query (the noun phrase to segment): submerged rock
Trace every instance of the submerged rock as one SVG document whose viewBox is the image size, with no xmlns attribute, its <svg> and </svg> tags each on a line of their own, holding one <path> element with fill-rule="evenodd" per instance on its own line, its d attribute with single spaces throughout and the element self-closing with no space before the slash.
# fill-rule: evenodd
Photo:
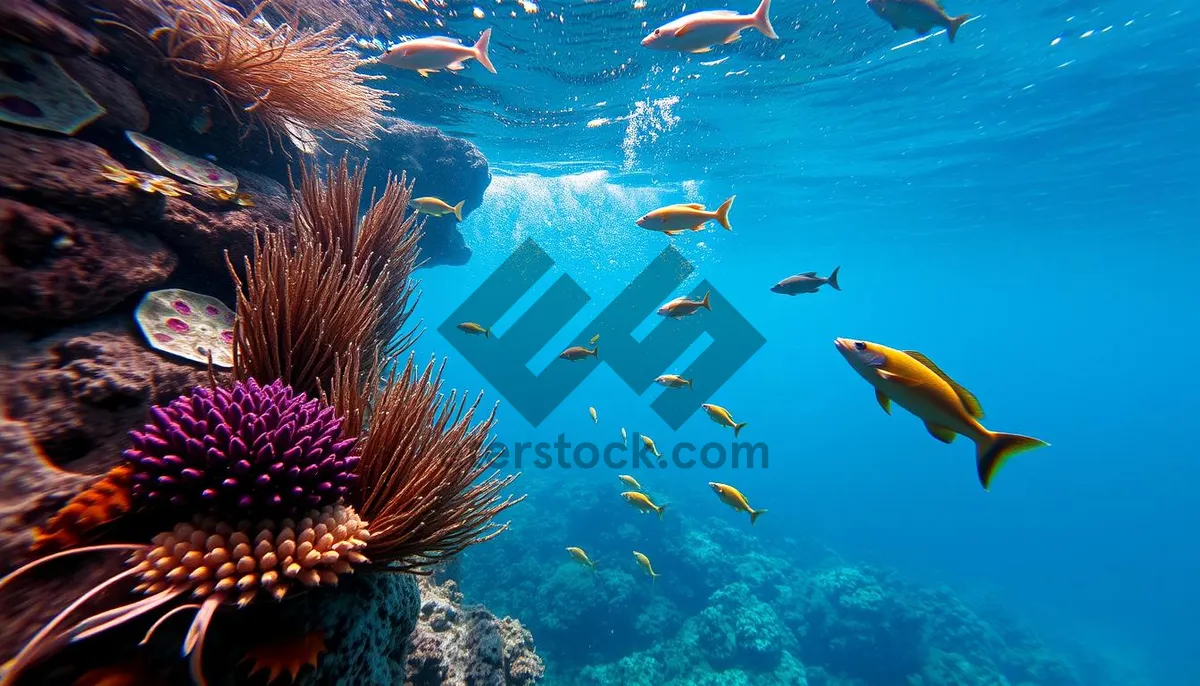
<svg viewBox="0 0 1200 686">
<path fill-rule="evenodd" d="M 15 331 L 0 337 L 0 399 L 10 419 L 24 424 L 34 442 L 54 464 L 97 475 L 114 464 L 127 444 L 127 432 L 143 424 L 150 404 L 164 404 L 189 389 L 207 382 L 207 371 L 199 365 L 167 357 L 149 348 L 133 330 L 133 322 L 121 317 L 97 319 L 41 339 L 27 340 Z"/>
<path fill-rule="evenodd" d="M 406 686 L 524 686 L 534 684 L 544 675 L 544 665 L 535 652 L 532 636 L 517 620 L 508 617 L 499 620 L 482 606 L 462 606 L 462 596 L 453 580 L 438 585 L 426 578 L 420 582 L 422 602 L 420 617 L 412 637 L 405 681 Z"/>
</svg>

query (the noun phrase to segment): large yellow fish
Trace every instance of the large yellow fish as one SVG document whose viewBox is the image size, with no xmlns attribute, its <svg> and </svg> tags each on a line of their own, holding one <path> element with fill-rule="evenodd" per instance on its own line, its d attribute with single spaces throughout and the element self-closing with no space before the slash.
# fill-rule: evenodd
<svg viewBox="0 0 1200 686">
<path fill-rule="evenodd" d="M 566 550 L 575 560 L 588 567 L 594 570 L 595 568 L 595 563 L 591 560 L 583 549 L 578 547 L 567 547 Z"/>
<path fill-rule="evenodd" d="M 726 230 L 731 230 L 728 213 L 736 196 L 731 196 L 714 211 L 708 211 L 702 203 L 688 203 L 665 206 L 652 211 L 637 220 L 637 225 L 648 230 L 663 232 L 669 235 L 676 235 L 685 231 L 701 231 L 708 221 L 715 220 Z"/>
<path fill-rule="evenodd" d="M 745 427 L 748 423 L 737 423 L 728 410 L 718 405 L 708 403 L 700 405 L 713 421 L 718 424 L 723 426 L 732 427 L 734 431 L 734 436 L 736 439 L 741 429 Z"/>
<path fill-rule="evenodd" d="M 639 564 L 647 573 L 652 579 L 652 581 L 656 579 L 660 575 L 655 572 L 648 557 L 642 553 L 633 550 L 633 554 Z"/>
<path fill-rule="evenodd" d="M 589 414 L 595 424 L 598 424 L 598 417 L 596 409 L 593 407 L 588 407 Z"/>
<path fill-rule="evenodd" d="M 982 426 L 983 410 L 976 397 L 952 379 L 920 352 L 902 351 L 866 341 L 837 338 L 834 344 L 856 372 L 874 386 L 877 400 L 885 412 L 890 413 L 891 399 L 925 422 L 928 432 L 942 442 L 949 443 L 960 433 L 976 443 L 977 471 L 980 483 L 987 490 L 994 475 L 1011 455 L 1050 444 L 1036 438 L 1015 434 L 993 432 Z"/>
<path fill-rule="evenodd" d="M 732 486 L 716 482 L 709 482 L 709 486 L 714 490 L 720 500 L 731 507 L 736 511 L 741 512 L 747 512 L 750 516 L 752 527 L 760 515 L 767 512 L 767 509 L 754 510 L 749 504 L 747 500 L 739 490 Z"/>
<path fill-rule="evenodd" d="M 628 486 L 638 491 L 642 491 L 643 489 L 639 482 L 631 475 L 622 474 L 617 477 Z"/>
<path fill-rule="evenodd" d="M 453 214 L 458 222 L 462 222 L 462 211 L 465 201 L 461 201 L 455 205 L 451 205 L 436 197 L 429 196 L 412 199 L 409 204 L 419 213 L 425 214 L 436 217 L 440 217 L 449 214 Z"/>
<path fill-rule="evenodd" d="M 692 380 L 686 379 L 680 376 L 672 374 L 665 374 L 656 378 L 655 382 L 663 386 L 670 388 L 680 388 L 684 387 L 693 388 L 693 384 Z"/>
<path fill-rule="evenodd" d="M 650 498 L 643 493 L 638 491 L 629 491 L 619 494 L 635 508 L 644 513 L 651 512 L 655 512 L 661 520 L 667 505 L 657 505 L 650 500 Z"/>
</svg>

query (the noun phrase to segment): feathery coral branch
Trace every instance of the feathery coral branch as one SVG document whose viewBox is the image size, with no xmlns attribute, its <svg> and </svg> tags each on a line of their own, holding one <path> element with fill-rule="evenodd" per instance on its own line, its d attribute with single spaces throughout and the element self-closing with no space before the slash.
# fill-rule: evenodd
<svg viewBox="0 0 1200 686">
<path fill-rule="evenodd" d="M 433 360 L 419 372 L 411 354 L 402 372 L 392 371 L 371 405 L 370 425 L 359 441 L 360 509 L 372 526 L 372 536 L 366 555 L 375 563 L 391 563 L 391 569 L 421 573 L 426 568 L 455 555 L 471 545 L 491 539 L 508 526 L 493 523 L 494 517 L 524 498 L 502 497 L 501 493 L 517 476 L 498 477 L 494 474 L 484 477 L 494 464 L 489 436 L 495 420 L 494 409 L 484 420 L 472 426 L 481 396 L 469 405 L 452 390 L 447 398 L 442 392 L 442 367 L 435 369 Z"/>
<path fill-rule="evenodd" d="M 391 109 L 384 100 L 389 93 L 366 85 L 373 77 L 356 72 L 362 61 L 337 34 L 337 24 L 315 32 L 296 28 L 295 20 L 272 28 L 260 15 L 271 0 L 266 0 L 244 15 L 233 7 L 211 0 L 145 0 L 167 23 L 151 32 L 151 38 L 164 40 L 166 56 L 175 69 L 213 84 L 223 96 L 279 136 L 289 136 L 302 149 L 307 148 L 313 131 L 322 131 L 340 139 L 358 142 L 375 137 L 381 129 L 381 115 Z"/>
</svg>

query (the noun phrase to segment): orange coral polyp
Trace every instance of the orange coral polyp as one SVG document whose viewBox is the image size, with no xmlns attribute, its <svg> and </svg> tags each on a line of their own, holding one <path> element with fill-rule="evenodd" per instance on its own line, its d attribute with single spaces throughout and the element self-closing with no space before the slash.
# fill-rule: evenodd
<svg viewBox="0 0 1200 686">
<path fill-rule="evenodd" d="M 79 545 L 87 535 L 100 526 L 116 519 L 130 510 L 131 504 L 129 492 L 132 470 L 130 466 L 122 464 L 112 469 L 101 479 L 74 497 L 48 521 L 45 529 L 35 529 L 31 551 L 37 553 L 58 551 Z"/>
<path fill-rule="evenodd" d="M 134 553 L 129 560 L 140 581 L 135 591 L 152 594 L 171 588 L 189 590 L 198 600 L 217 595 L 236 599 L 238 606 L 246 606 L 260 591 L 281 600 L 296 583 L 306 586 L 336 585 L 339 574 L 353 573 L 353 566 L 368 562 L 362 552 L 371 534 L 351 506 L 337 505 L 312 511 L 298 522 L 288 519 L 277 522 L 266 520 L 253 525 L 246 521 L 233 526 L 210 517 L 198 518 L 155 536 L 152 546 Z"/>
</svg>

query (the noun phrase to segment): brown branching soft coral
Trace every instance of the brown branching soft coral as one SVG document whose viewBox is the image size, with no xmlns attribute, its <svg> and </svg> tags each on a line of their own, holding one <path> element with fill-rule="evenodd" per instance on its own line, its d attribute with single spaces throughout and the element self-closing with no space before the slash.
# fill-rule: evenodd
<svg viewBox="0 0 1200 686">
<path fill-rule="evenodd" d="M 482 421 L 472 425 L 481 396 L 469 405 L 452 390 L 447 398 L 442 391 L 441 372 L 432 361 L 419 371 L 411 355 L 402 373 L 392 374 L 371 404 L 370 426 L 358 443 L 360 454 L 361 509 L 373 523 L 373 537 L 368 553 L 375 562 L 391 561 L 396 569 L 419 572 L 501 532 L 507 526 L 493 524 L 493 518 L 520 500 L 502 498 L 501 493 L 516 477 L 480 479 L 492 466 L 496 457 L 490 457 L 490 433 L 495 421 L 494 410 Z"/>
<path fill-rule="evenodd" d="M 246 258 L 244 281 L 230 265 L 238 288 L 238 321 L 235 327 L 234 373 L 237 378 L 280 378 L 295 389 L 315 396 L 327 392 L 341 369 L 350 366 L 368 373 L 376 359 L 394 356 L 408 347 L 415 338 L 415 331 L 404 329 L 416 300 L 410 278 L 417 265 L 417 248 L 421 227 L 412 216 L 404 217 L 412 190 L 404 178 L 390 179 L 382 194 L 359 221 L 365 166 L 351 172 L 345 159 L 324 176 L 316 167 L 303 166 L 299 185 L 296 191 L 294 236 L 268 235 L 256 241 L 253 258 Z M 359 425 L 353 417 L 347 416 L 347 427 Z"/>
<path fill-rule="evenodd" d="M 165 20 L 165 24 L 151 31 L 151 38 L 162 41 L 169 62 L 182 73 L 210 82 L 234 106 L 239 107 L 278 136 L 291 138 L 300 148 L 311 152 L 313 132 L 322 132 L 343 140 L 358 142 L 375 137 L 381 129 L 381 114 L 390 110 L 384 98 L 389 94 L 366 84 L 372 78 L 357 71 L 362 61 L 338 36 L 336 24 L 315 32 L 296 28 L 295 20 L 272 27 L 261 17 L 270 0 L 246 14 L 214 0 L 147 0 Z"/>
<path fill-rule="evenodd" d="M 36 528 L 31 549 L 32 553 L 50 553 L 79 545 L 97 528 L 120 517 L 129 511 L 131 505 L 130 488 L 132 468 L 124 463 L 113 468 L 102 478 L 74 497 L 49 520 L 45 528 Z"/>
</svg>

